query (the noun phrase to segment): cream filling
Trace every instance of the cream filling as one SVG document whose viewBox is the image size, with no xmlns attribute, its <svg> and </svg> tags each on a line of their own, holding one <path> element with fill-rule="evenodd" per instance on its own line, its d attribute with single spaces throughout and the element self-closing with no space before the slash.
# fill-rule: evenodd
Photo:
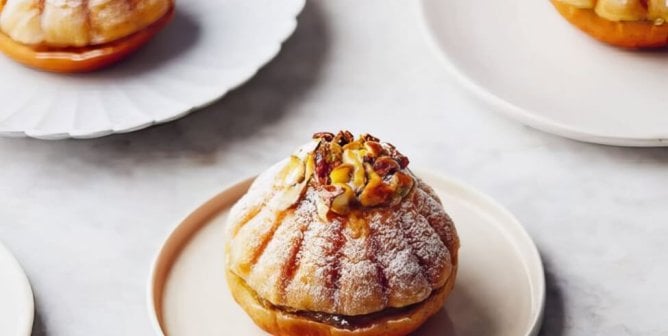
<svg viewBox="0 0 668 336">
<path fill-rule="evenodd" d="M 0 31 L 15 41 L 24 44 L 34 46 L 63 47 L 82 47 L 105 44 L 127 37 L 153 24 L 169 12 L 172 7 L 172 0 L 143 0 L 132 4 L 126 0 L 0 0 Z"/>
<path fill-rule="evenodd" d="M 652 21 L 656 24 L 663 24 L 668 18 L 668 2 L 665 0 L 647 0 L 645 5 L 643 0 L 557 0 L 563 3 L 579 8 L 586 9 L 593 9 L 597 15 L 608 20 L 617 22 L 622 21 Z"/>
<path fill-rule="evenodd" d="M 294 308 L 276 305 L 261 297 L 251 288 L 247 284 L 243 279 L 232 273 L 232 275 L 238 279 L 240 284 L 253 296 L 255 300 L 268 310 L 281 312 L 281 313 L 306 319 L 315 322 L 329 325 L 341 329 L 345 329 L 352 330 L 367 327 L 381 320 L 391 320 L 404 317 L 419 309 L 426 303 L 443 292 L 447 286 L 447 282 L 443 287 L 433 290 L 429 297 L 422 301 L 411 305 L 399 308 L 387 308 L 378 312 L 362 315 L 353 316 L 301 310 Z"/>
</svg>

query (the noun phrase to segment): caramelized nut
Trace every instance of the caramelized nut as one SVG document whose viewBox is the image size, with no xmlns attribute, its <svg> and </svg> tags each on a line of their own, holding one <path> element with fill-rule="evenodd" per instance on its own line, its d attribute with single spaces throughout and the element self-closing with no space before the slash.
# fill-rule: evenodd
<svg viewBox="0 0 668 336">
<path fill-rule="evenodd" d="M 323 139 L 326 141 L 332 141 L 333 138 L 334 140 L 334 134 L 329 132 L 318 132 L 313 135 L 313 139 Z"/>
<path fill-rule="evenodd" d="M 399 163 L 393 159 L 389 157 L 381 157 L 376 160 L 373 167 L 376 172 L 381 176 L 385 176 L 396 173 L 400 168 Z"/>
<path fill-rule="evenodd" d="M 330 212 L 338 214 L 350 214 L 352 207 L 373 207 L 383 205 L 396 205 L 409 193 L 415 182 L 411 174 L 405 170 L 410 161 L 390 144 L 382 143 L 379 139 L 367 134 L 361 136 L 356 140 L 349 131 L 341 131 L 336 134 L 324 132 L 314 134 L 315 144 L 308 156 L 296 155 L 301 165 L 292 162 L 291 174 L 285 178 L 297 186 L 309 181 L 314 175 L 319 194 L 324 202 L 318 202 L 318 212 L 321 217 L 326 216 Z M 295 162 L 295 157 L 290 159 Z"/>
<path fill-rule="evenodd" d="M 320 218 L 327 221 L 327 216 L 331 209 L 333 199 L 342 193 L 343 193 L 343 190 L 332 185 L 321 185 L 317 190 L 318 194 L 320 197 L 320 201 L 316 202 L 317 211 Z"/>
<path fill-rule="evenodd" d="M 331 143 L 330 149 L 330 153 L 331 157 L 334 162 L 338 162 L 340 163 L 343 150 L 342 146 L 337 143 Z"/>
<path fill-rule="evenodd" d="M 343 146 L 349 143 L 354 142 L 354 136 L 351 132 L 347 131 L 340 131 L 336 136 L 334 140 L 334 142 L 342 146 Z"/>
<path fill-rule="evenodd" d="M 396 201 L 399 201 L 408 194 L 413 187 L 415 182 L 412 176 L 409 175 L 402 172 L 398 172 L 392 176 L 389 183 L 396 196 Z"/>
<path fill-rule="evenodd" d="M 351 188 L 346 184 L 341 183 L 334 185 L 342 190 L 342 192 L 333 198 L 331 205 L 331 210 L 335 213 L 342 215 L 348 214 L 350 211 L 350 206 L 351 202 L 355 199 L 355 194 Z"/>
<path fill-rule="evenodd" d="M 384 183 L 382 178 L 377 174 L 369 164 L 365 164 L 366 172 L 368 176 L 368 182 L 359 196 L 360 205 L 367 207 L 371 207 L 380 205 L 393 196 L 393 190 L 391 190 L 390 186 Z"/>
<path fill-rule="evenodd" d="M 374 158 L 377 157 L 381 156 L 383 154 L 384 150 L 382 146 L 379 142 L 372 141 L 368 141 L 364 143 L 365 150 L 366 149 L 367 150 L 367 154 Z"/>
<path fill-rule="evenodd" d="M 367 133 L 367 134 L 362 135 L 362 139 L 365 141 L 370 141 L 379 143 L 380 141 L 379 139 L 375 137 L 370 134 Z"/>
<path fill-rule="evenodd" d="M 313 175 L 315 171 L 315 164 L 314 157 L 312 153 L 309 153 L 306 158 L 305 167 L 305 178 L 306 180 L 310 180 Z"/>
<path fill-rule="evenodd" d="M 331 168 L 331 162 L 328 160 L 330 155 L 330 147 L 326 145 L 322 144 L 315 150 L 314 156 L 316 177 L 321 184 L 329 184 L 328 177 Z"/>
<path fill-rule="evenodd" d="M 359 150 L 363 148 L 363 146 L 361 142 L 355 141 L 357 142 L 351 142 L 344 145 L 343 146 L 344 153 L 347 150 Z"/>
<path fill-rule="evenodd" d="M 330 179 L 333 184 L 340 183 L 346 183 L 350 182 L 353 172 L 355 168 L 353 165 L 344 163 L 334 168 L 330 174 Z"/>
<path fill-rule="evenodd" d="M 363 188 L 366 183 L 366 177 L 365 170 L 363 165 L 362 152 L 353 150 L 348 150 L 344 149 L 343 157 L 343 161 L 345 164 L 349 164 L 353 166 L 354 170 L 352 178 L 351 183 L 356 192 L 359 192 Z"/>
</svg>

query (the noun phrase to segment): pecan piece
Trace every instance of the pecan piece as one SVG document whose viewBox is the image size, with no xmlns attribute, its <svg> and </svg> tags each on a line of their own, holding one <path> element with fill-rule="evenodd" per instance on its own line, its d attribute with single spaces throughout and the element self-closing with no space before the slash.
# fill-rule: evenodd
<svg viewBox="0 0 668 336">
<path fill-rule="evenodd" d="M 332 141 L 334 138 L 334 134 L 330 132 L 318 132 L 313 134 L 313 139 L 323 139 L 328 142 Z"/>
<path fill-rule="evenodd" d="M 343 146 L 354 141 L 354 136 L 351 132 L 347 131 L 340 131 L 335 137 L 334 142 L 335 142 L 341 146 Z"/>
<path fill-rule="evenodd" d="M 373 166 L 374 171 L 375 171 L 381 176 L 386 176 L 394 173 L 401 169 L 400 164 L 392 158 L 385 156 L 386 157 L 381 157 L 376 160 Z"/>
</svg>

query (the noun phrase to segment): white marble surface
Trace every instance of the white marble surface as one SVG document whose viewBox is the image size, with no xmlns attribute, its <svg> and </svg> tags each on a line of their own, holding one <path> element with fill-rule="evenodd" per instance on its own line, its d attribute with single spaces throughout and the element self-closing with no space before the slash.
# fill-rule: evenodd
<svg viewBox="0 0 668 336">
<path fill-rule="evenodd" d="M 37 319 L 34 336 L 152 335 L 145 308 L 145 286 L 151 260 L 164 237 L 178 221 L 228 183 L 257 172 L 288 153 L 314 131 L 348 128 L 356 132 L 368 131 L 397 144 L 417 166 L 432 168 L 470 183 L 508 207 L 523 222 L 536 241 L 546 264 L 548 286 L 547 319 L 542 335 L 667 335 L 666 314 L 668 303 L 668 266 L 663 257 L 668 255 L 668 206 L 668 149 L 625 149 L 583 144 L 537 132 L 492 113 L 453 82 L 422 34 L 419 9 L 413 1 L 310 0 L 295 36 L 288 42 L 283 53 L 253 80 L 220 102 L 177 122 L 131 134 L 86 141 L 47 142 L 21 139 L 0 139 L 0 237 L 23 264 L 33 284 L 37 303 Z"/>
</svg>

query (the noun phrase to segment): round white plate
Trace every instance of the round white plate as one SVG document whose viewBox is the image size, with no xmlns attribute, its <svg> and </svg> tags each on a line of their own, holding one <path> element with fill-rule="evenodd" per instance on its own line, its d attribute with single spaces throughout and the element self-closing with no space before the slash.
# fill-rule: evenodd
<svg viewBox="0 0 668 336">
<path fill-rule="evenodd" d="M 296 17 L 304 7 L 305 0 L 177 0 L 176 14 L 173 22 L 140 52 L 124 62 L 106 70 L 89 74 L 67 75 L 45 73 L 22 67 L 0 54 L 0 136 L 26 136 L 44 139 L 91 138 L 116 133 L 133 131 L 182 117 L 195 109 L 213 102 L 249 79 L 279 52 L 282 42 L 290 36 L 296 27 Z"/>
<path fill-rule="evenodd" d="M 34 314 L 34 305 L 33 296 L 30 285 L 27 278 L 19 264 L 9 251 L 0 243 L 0 335 L 15 336 L 31 336 Z"/>
<path fill-rule="evenodd" d="M 434 317 L 415 335 L 502 336 L 532 336 L 537 334 L 541 323 L 545 296 L 545 287 L 542 263 L 533 242 L 514 217 L 487 197 L 455 181 L 424 173 L 419 175 L 435 188 L 456 224 L 462 241 L 460 268 L 456 285 L 444 309 Z M 179 225 L 166 241 L 155 262 L 149 282 L 148 303 L 156 332 L 160 335 L 174 336 L 189 335 L 264 335 L 235 303 L 228 291 L 224 273 L 223 228 L 229 207 L 245 193 L 252 180 L 246 180 L 226 190 L 198 209 Z"/>
<path fill-rule="evenodd" d="M 601 44 L 573 27 L 559 15 L 548 0 L 490 0 L 472 1 L 450 0 L 422 0 L 423 12 L 435 43 L 444 54 L 447 66 L 468 88 L 500 111 L 523 123 L 547 132 L 587 142 L 628 146 L 668 146 L 668 116 L 664 89 L 668 71 L 668 55 L 667 51 L 650 52 L 628 51 Z"/>
</svg>

